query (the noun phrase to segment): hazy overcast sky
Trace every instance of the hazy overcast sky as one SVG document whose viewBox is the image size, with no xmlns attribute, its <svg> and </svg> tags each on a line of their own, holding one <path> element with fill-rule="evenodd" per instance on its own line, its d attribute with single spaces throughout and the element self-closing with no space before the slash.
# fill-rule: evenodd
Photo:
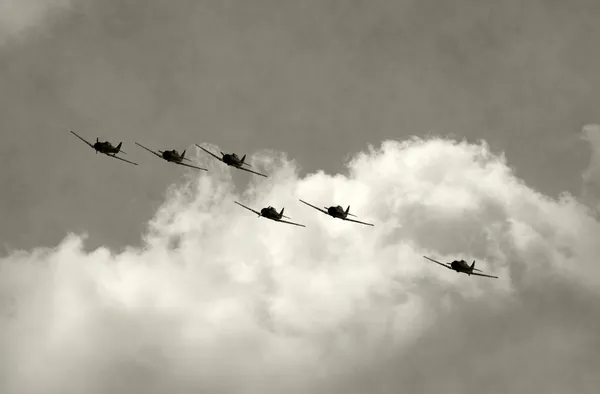
<svg viewBox="0 0 600 394">
<path fill-rule="evenodd" d="M 573 1 L 215 0 L 0 0 L 0 183 L 0 241 L 6 249 L 0 252 L 0 386 L 2 394 L 199 393 L 287 394 L 444 393 L 450 394 L 599 393 L 600 223 L 588 207 L 600 207 L 600 86 L 600 1 Z M 192 146 L 196 143 L 248 155 L 253 166 L 272 175 L 266 179 L 228 169 Z M 136 140 L 153 149 L 188 149 L 192 160 L 210 169 L 204 174 L 163 162 L 133 144 Z M 141 164 L 138 168 L 97 154 L 69 133 L 70 129 L 87 138 L 122 142 L 128 158 Z M 501 277 L 497 280 L 460 275 L 421 259 L 424 254 L 444 260 L 477 259 L 477 269 Z M 298 203 L 298 197 L 320 205 L 342 204 L 374 228 L 332 219 Z M 234 204 L 234 199 L 257 209 L 271 204 L 308 228 L 298 228 L 260 219 Z M 407 141 L 412 135 L 468 139 L 467 144 L 436 138 Z"/>
<path fill-rule="evenodd" d="M 383 140 L 435 134 L 488 141 L 495 152 L 504 151 L 517 174 L 544 192 L 579 191 L 581 170 L 588 162 L 588 151 L 577 139 L 581 127 L 598 119 L 600 57 L 596 51 L 600 36 L 600 5 L 595 1 L 528 1 L 460 0 L 448 2 L 426 0 L 314 1 L 79 0 L 10 2 L 0 1 L 3 38 L 0 53 L 0 128 L 2 135 L 0 176 L 2 187 L 0 238 L 11 247 L 56 244 L 67 231 L 88 231 L 99 244 L 118 246 L 137 242 L 142 226 L 162 199 L 165 187 L 178 179 L 185 170 L 162 163 L 132 144 L 137 140 L 153 148 L 191 148 L 194 143 L 214 143 L 227 150 L 245 154 L 268 148 L 286 152 L 306 171 L 341 171 L 347 155 Z M 124 151 L 141 164 L 138 169 L 96 155 L 67 132 L 73 130 L 90 139 L 124 140 Z"/>
</svg>

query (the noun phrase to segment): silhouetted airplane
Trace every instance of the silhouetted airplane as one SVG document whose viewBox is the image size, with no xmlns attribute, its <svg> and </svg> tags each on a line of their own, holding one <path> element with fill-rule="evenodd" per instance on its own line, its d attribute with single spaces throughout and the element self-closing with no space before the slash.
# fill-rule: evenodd
<svg viewBox="0 0 600 394">
<path fill-rule="evenodd" d="M 344 220 L 358 223 L 370 226 L 374 226 L 373 224 L 362 222 L 357 220 L 349 219 L 348 216 L 356 217 L 357 216 L 349 213 L 350 205 L 345 211 L 341 206 L 337 206 L 325 207 L 325 210 L 319 208 L 311 204 L 300 199 L 300 201 L 309 206 L 320 211 L 321 212 L 333 217 Z"/>
<path fill-rule="evenodd" d="M 422 256 L 425 258 L 435 263 L 447 268 L 455 271 L 459 273 L 464 273 L 470 276 L 471 275 L 487 277 L 492 278 L 497 278 L 499 277 L 489 275 L 481 274 L 474 272 L 475 271 L 483 272 L 480 270 L 475 268 L 475 259 L 470 267 L 467 262 L 463 260 L 457 261 L 458 260 L 453 261 L 449 264 L 442 263 L 426 256 Z"/>
<path fill-rule="evenodd" d="M 289 224 L 297 226 L 306 227 L 305 225 L 300 224 L 287 221 L 281 219 L 283 218 L 292 219 L 283 215 L 284 207 L 279 213 L 275 208 L 271 206 L 265 207 L 267 208 L 262 208 L 260 212 L 246 206 L 236 201 L 233 201 L 237 204 L 246 209 L 255 213 L 260 217 L 264 217 L 275 221 Z"/>
<path fill-rule="evenodd" d="M 216 155 L 202 147 L 197 144 L 194 144 L 198 147 L 215 158 L 229 166 L 232 166 L 238 169 L 252 173 L 261 176 L 266 177 L 268 176 L 242 167 L 245 165 L 249 167 L 253 167 L 245 162 L 246 154 L 241 159 L 234 153 L 230 154 L 226 154 L 220 151 L 222 158 L 220 158 Z"/>
<path fill-rule="evenodd" d="M 160 158 L 172 163 L 200 170 L 207 171 L 207 169 L 188 164 L 184 163 L 183 164 L 183 160 L 191 161 L 185 157 L 186 149 L 180 155 L 177 150 L 172 150 L 160 151 L 156 152 L 136 142 L 135 144 L 155 155 Z"/>
<path fill-rule="evenodd" d="M 120 142 L 115 148 L 109 141 L 100 142 L 98 138 L 94 144 L 89 142 L 71 130 L 70 132 L 74 135 L 96 151 L 96 155 L 99 152 L 108 156 L 134 165 L 138 165 L 138 164 L 116 156 L 116 154 L 120 153 L 127 154 L 121 150 L 122 142 Z"/>
</svg>

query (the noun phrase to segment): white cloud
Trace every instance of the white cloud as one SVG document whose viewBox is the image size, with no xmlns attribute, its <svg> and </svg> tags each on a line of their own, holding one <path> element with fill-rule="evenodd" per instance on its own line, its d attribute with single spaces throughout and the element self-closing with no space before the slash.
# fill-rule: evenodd
<svg viewBox="0 0 600 394">
<path fill-rule="evenodd" d="M 84 239 L 73 234 L 55 249 L 20 252 L 0 261 L 0 293 L 6 301 L 7 317 L 0 321 L 0 382 L 7 384 L 2 393 L 160 393 L 164 392 L 299 393 L 363 393 L 412 392 L 481 393 L 564 392 L 593 393 L 600 361 L 594 346 L 598 344 L 600 270 L 597 265 L 599 224 L 580 203 L 568 195 L 558 201 L 539 194 L 515 178 L 502 157 L 491 153 L 486 145 L 417 139 L 401 143 L 390 141 L 355 156 L 348 166 L 348 175 L 311 174 L 299 179 L 294 161 L 269 151 L 253 156 L 253 164 L 272 174 L 269 179 L 255 178 L 241 194 L 232 184 L 229 169 L 205 158 L 211 172 L 171 189 L 165 202 L 149 225 L 146 248 L 114 254 L 107 250 L 82 251 Z M 424 253 L 447 261 L 455 258 L 476 259 L 479 269 L 500 276 L 499 280 L 472 277 L 448 271 L 421 258 Z M 368 227 L 332 219 L 298 202 L 298 197 L 322 207 L 339 203 L 376 227 Z M 261 219 L 232 203 L 235 199 L 258 209 L 271 204 L 308 228 L 298 228 Z"/>
</svg>

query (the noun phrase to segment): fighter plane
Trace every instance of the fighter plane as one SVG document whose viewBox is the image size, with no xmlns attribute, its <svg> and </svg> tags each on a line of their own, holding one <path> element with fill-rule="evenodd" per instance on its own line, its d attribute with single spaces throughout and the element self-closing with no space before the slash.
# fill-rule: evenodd
<svg viewBox="0 0 600 394">
<path fill-rule="evenodd" d="M 282 220 L 282 218 L 292 219 L 283 215 L 284 207 L 279 213 L 275 208 L 271 206 L 265 207 L 267 208 L 262 208 L 260 212 L 246 206 L 236 201 L 233 201 L 237 204 L 246 209 L 255 213 L 260 217 L 264 217 L 275 221 L 289 224 L 297 226 L 306 227 L 305 225 Z"/>
<path fill-rule="evenodd" d="M 350 206 L 345 210 L 340 206 L 335 206 L 325 207 L 325 210 L 317 207 L 300 199 L 301 202 L 320 211 L 321 212 L 333 217 L 344 220 L 358 223 L 370 226 L 374 226 L 373 224 L 362 222 L 357 220 L 349 219 L 348 216 L 356 217 L 357 216 L 349 213 Z"/>
<path fill-rule="evenodd" d="M 172 150 L 160 151 L 156 152 L 142 145 L 135 141 L 135 144 L 155 155 L 160 158 L 172 163 L 200 170 L 207 171 L 207 169 L 199 167 L 189 164 L 183 163 L 184 160 L 191 161 L 185 157 L 186 149 L 181 154 L 176 150 Z"/>
<path fill-rule="evenodd" d="M 70 132 L 74 135 L 96 151 L 96 155 L 99 152 L 104 154 L 112 158 L 113 158 L 135 165 L 139 164 L 132 162 L 120 157 L 116 156 L 116 154 L 121 153 L 125 154 L 125 152 L 121 150 L 122 142 L 121 142 L 115 147 L 108 141 L 100 142 L 98 138 L 97 138 L 95 143 L 93 144 L 89 142 L 71 130 Z"/>
<path fill-rule="evenodd" d="M 215 158 L 229 166 L 232 166 L 238 169 L 252 173 L 261 176 L 266 177 L 268 176 L 248 169 L 243 167 L 244 166 L 253 167 L 245 162 L 246 154 L 240 159 L 235 153 L 227 154 L 220 152 L 223 158 L 221 158 L 197 144 L 194 144 L 198 147 Z"/>
<path fill-rule="evenodd" d="M 496 278 L 496 279 L 499 277 L 489 275 L 481 274 L 474 272 L 475 271 L 483 272 L 480 270 L 475 268 L 475 259 L 472 264 L 473 265 L 468 265 L 467 261 L 462 260 L 458 261 L 457 260 L 453 261 L 449 264 L 445 264 L 430 258 L 426 256 L 422 256 L 425 258 L 435 263 L 447 268 L 455 271 L 458 273 L 464 273 L 470 276 L 470 275 L 483 276 L 483 277 Z"/>
</svg>

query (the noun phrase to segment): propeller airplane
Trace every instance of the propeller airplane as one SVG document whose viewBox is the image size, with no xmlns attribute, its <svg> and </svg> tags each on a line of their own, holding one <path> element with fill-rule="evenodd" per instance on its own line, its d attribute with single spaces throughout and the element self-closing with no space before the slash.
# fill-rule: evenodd
<svg viewBox="0 0 600 394">
<path fill-rule="evenodd" d="M 300 199 L 301 202 L 327 215 L 343 220 L 363 224 L 363 225 L 374 226 L 374 224 L 367 223 L 360 221 L 348 218 L 349 215 L 355 217 L 357 216 L 349 213 L 350 207 L 349 205 L 345 211 L 342 206 L 335 206 L 325 207 L 325 209 L 321 209 L 311 204 Z"/>
<path fill-rule="evenodd" d="M 96 151 L 96 154 L 99 153 L 105 154 L 109 157 L 123 161 L 133 165 L 138 165 L 138 164 L 120 157 L 116 156 L 118 153 L 127 154 L 121 150 L 122 142 L 119 143 L 116 147 L 112 145 L 109 141 L 105 141 L 101 142 L 97 137 L 95 143 L 91 143 L 73 131 L 69 131 L 74 135 Z"/>
<path fill-rule="evenodd" d="M 267 177 L 267 175 L 259 173 L 249 169 L 242 167 L 245 166 L 252 167 L 251 165 L 245 162 L 246 154 L 241 159 L 234 153 L 228 154 L 221 152 L 222 157 L 219 157 L 206 149 L 202 147 L 195 143 L 196 146 L 212 156 L 218 160 L 226 164 L 235 168 L 255 174 L 260 176 Z"/>
<path fill-rule="evenodd" d="M 172 163 L 183 166 L 200 170 L 207 171 L 207 169 L 196 166 L 182 162 L 185 160 L 190 162 L 192 161 L 185 157 L 186 149 L 181 154 L 176 150 L 170 150 L 160 151 L 156 152 L 144 146 L 137 142 L 135 144 L 155 155 L 160 158 Z"/>
</svg>

